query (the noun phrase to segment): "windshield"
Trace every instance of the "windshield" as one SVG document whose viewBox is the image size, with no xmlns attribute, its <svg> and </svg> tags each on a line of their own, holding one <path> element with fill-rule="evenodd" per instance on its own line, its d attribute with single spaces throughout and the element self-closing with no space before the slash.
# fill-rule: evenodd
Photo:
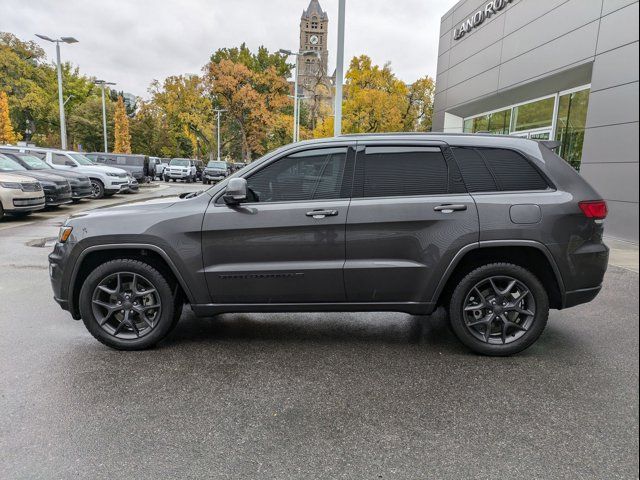
<svg viewBox="0 0 640 480">
<path fill-rule="evenodd" d="M 53 169 L 48 164 L 39 158 L 32 155 L 19 155 L 20 160 L 25 164 L 26 164 L 28 169 L 36 170 Z"/>
<path fill-rule="evenodd" d="M 25 168 L 13 160 L 4 155 L 0 154 L 0 171 L 16 171 L 18 170 L 23 171 L 27 169 Z"/>
<path fill-rule="evenodd" d="M 216 161 L 210 161 L 209 163 L 208 161 L 207 167 L 214 168 L 221 168 L 225 169 L 228 167 L 227 166 L 226 162 Z"/>
<path fill-rule="evenodd" d="M 70 153 L 69 156 L 70 156 L 75 160 L 76 160 L 78 164 L 82 165 L 91 166 L 96 164 L 88 158 L 82 154 L 76 153 Z"/>
<path fill-rule="evenodd" d="M 185 159 L 172 159 L 170 163 L 171 166 L 189 166 L 189 160 Z"/>
</svg>

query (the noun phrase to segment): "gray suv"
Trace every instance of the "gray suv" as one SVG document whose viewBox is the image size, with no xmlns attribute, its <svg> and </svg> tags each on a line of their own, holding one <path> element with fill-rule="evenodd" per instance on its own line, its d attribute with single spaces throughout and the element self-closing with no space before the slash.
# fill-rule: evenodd
<svg viewBox="0 0 640 480">
<path fill-rule="evenodd" d="M 265 156 L 205 191 L 176 198 L 97 210 L 72 217 L 64 224 L 49 261 L 55 300 L 76 319 L 82 319 L 90 333 L 107 346 L 125 350 L 144 349 L 161 341 L 176 325 L 185 302 L 198 317 L 230 312 L 393 311 L 425 316 L 441 305 L 448 310 L 452 329 L 460 340 L 473 351 L 489 355 L 510 355 L 533 345 L 545 327 L 550 309 L 563 309 L 594 300 L 601 288 L 609 253 L 602 241 L 606 204 L 586 181 L 544 143 L 520 138 L 482 135 L 391 134 L 348 136 L 290 144 Z"/>
</svg>

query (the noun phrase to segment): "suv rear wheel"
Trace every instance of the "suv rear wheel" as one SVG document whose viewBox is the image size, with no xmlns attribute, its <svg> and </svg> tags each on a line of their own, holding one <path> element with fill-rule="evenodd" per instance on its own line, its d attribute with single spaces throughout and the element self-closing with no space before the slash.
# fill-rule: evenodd
<svg viewBox="0 0 640 480">
<path fill-rule="evenodd" d="M 151 347 L 163 339 L 177 324 L 175 298 L 168 282 L 160 272 L 148 264 L 137 260 L 127 259 L 116 259 L 103 264 L 90 273 L 84 282 L 80 294 L 79 304 L 81 316 L 86 327 L 95 338 L 109 347 L 121 350 L 139 350 Z"/>
<path fill-rule="evenodd" d="M 517 265 L 502 263 L 496 263 L 477 268 L 466 276 L 454 290 L 450 304 L 450 321 L 453 330 L 459 340 L 476 353 L 495 356 L 504 356 L 517 353 L 531 346 L 541 335 L 546 325 L 549 312 L 549 302 L 547 293 L 543 285 L 531 272 Z"/>
</svg>

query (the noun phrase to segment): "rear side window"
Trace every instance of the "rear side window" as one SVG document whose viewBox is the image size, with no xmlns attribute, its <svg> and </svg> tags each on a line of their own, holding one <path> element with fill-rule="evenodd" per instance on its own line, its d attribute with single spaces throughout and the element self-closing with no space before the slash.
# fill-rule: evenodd
<svg viewBox="0 0 640 480">
<path fill-rule="evenodd" d="M 357 172 L 357 182 L 355 196 L 374 197 L 418 196 L 448 194 L 448 171 L 447 164 L 440 149 L 436 147 L 384 146 L 368 146 L 363 152 L 359 152 L 356 164 Z"/>
<path fill-rule="evenodd" d="M 512 150 L 506 149 L 480 148 L 467 148 L 455 147 L 453 151 L 466 185 L 469 192 L 521 191 L 540 190 L 546 190 L 549 186 L 546 180 L 536 168 L 522 155 Z"/>
</svg>

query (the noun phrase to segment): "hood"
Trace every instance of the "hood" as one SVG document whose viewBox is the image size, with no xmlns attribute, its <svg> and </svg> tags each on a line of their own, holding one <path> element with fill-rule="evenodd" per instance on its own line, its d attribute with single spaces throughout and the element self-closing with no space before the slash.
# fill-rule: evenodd
<svg viewBox="0 0 640 480">
<path fill-rule="evenodd" d="M 18 182 L 33 183 L 37 183 L 35 179 L 31 177 L 26 176 L 19 173 L 14 173 L 0 172 L 0 182 Z"/>
<path fill-rule="evenodd" d="M 41 182 L 54 182 L 56 183 L 63 182 L 67 183 L 67 179 L 54 173 L 48 173 L 47 171 L 37 170 L 28 170 L 24 171 L 16 171 L 15 173 L 23 176 L 32 178 L 37 180 Z"/>
<path fill-rule="evenodd" d="M 84 171 L 100 172 L 104 172 L 115 173 L 121 175 L 126 175 L 127 171 L 123 169 L 108 166 L 99 164 L 97 164 L 90 166 L 86 166 L 84 165 L 80 167 Z"/>
<path fill-rule="evenodd" d="M 30 172 L 43 172 L 49 174 L 55 175 L 72 181 L 75 180 L 88 180 L 87 175 L 82 173 L 68 170 L 56 169 L 39 169 L 37 170 L 30 170 Z"/>
<path fill-rule="evenodd" d="M 109 206 L 75 214 L 70 216 L 71 219 L 76 218 L 92 218 L 110 216 L 118 216 L 124 214 L 133 214 L 143 212 L 155 211 L 164 209 L 184 200 L 176 196 L 163 197 L 146 200 L 136 201 L 113 206 Z"/>
</svg>

